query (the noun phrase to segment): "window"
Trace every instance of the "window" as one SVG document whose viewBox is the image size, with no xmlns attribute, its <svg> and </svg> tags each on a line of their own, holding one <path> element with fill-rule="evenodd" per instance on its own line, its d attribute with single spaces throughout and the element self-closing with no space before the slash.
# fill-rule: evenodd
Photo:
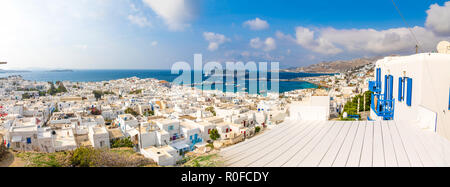
<svg viewBox="0 0 450 187">
<path fill-rule="evenodd" d="M 403 96 L 404 97 L 403 91 L 404 83 L 403 79 L 404 80 L 402 77 L 401 77 L 399 77 L 398 88 L 398 101 L 400 102 L 404 100 Z"/>
<path fill-rule="evenodd" d="M 209 129 L 208 129 L 208 133 L 209 135 L 211 130 Z"/>
<path fill-rule="evenodd" d="M 174 127 L 173 126 L 169 126 L 168 129 L 169 131 L 174 129 Z"/>
<path fill-rule="evenodd" d="M 376 71 L 376 82 L 381 82 L 381 68 L 377 68 Z"/>
<path fill-rule="evenodd" d="M 413 86 L 412 81 L 413 81 L 412 78 L 408 78 L 406 79 L 407 83 L 407 99 L 406 97 L 407 106 L 411 106 L 412 104 L 412 84 Z"/>
<path fill-rule="evenodd" d="M 31 144 L 31 138 L 29 137 L 27 137 L 27 144 Z"/>
</svg>

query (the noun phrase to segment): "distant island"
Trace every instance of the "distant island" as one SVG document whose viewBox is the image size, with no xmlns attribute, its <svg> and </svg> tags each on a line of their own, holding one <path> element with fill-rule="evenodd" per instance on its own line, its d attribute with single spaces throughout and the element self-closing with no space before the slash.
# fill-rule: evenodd
<svg viewBox="0 0 450 187">
<path fill-rule="evenodd" d="M 381 57 L 374 57 L 372 58 L 361 58 L 349 60 L 341 60 L 329 62 L 323 62 L 305 67 L 297 67 L 285 69 L 280 70 L 280 72 L 290 72 L 297 73 L 301 72 L 308 73 L 324 73 L 329 74 L 342 73 L 354 68 L 360 67 L 371 63 L 375 63 L 378 59 L 381 59 Z"/>
<path fill-rule="evenodd" d="M 0 73 L 23 73 L 30 72 L 32 71 L 24 70 L 4 70 L 0 69 Z"/>
<path fill-rule="evenodd" d="M 67 69 L 63 69 L 61 70 L 51 70 L 47 72 L 73 72 L 73 70 Z"/>
</svg>

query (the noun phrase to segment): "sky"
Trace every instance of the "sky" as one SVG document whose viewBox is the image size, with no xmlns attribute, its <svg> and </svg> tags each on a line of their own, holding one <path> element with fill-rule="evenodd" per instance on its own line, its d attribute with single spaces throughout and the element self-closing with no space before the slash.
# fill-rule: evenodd
<svg viewBox="0 0 450 187">
<path fill-rule="evenodd" d="M 221 63 L 241 61 L 270 62 L 279 62 L 282 68 L 304 66 L 324 61 L 345 60 L 356 58 L 392 55 L 406 55 L 414 53 L 417 39 L 421 52 L 435 51 L 435 47 L 440 40 L 450 40 L 450 1 L 414 0 L 395 0 L 411 31 L 407 27 L 396 10 L 391 0 L 352 1 L 348 0 L 332 1 L 266 0 L 63 0 L 0 0 L 0 61 L 7 61 L 8 65 L 1 65 L 1 69 L 170 69 L 173 63 L 183 61 L 193 64 L 193 54 L 202 54 L 204 63 L 214 61 Z"/>
</svg>

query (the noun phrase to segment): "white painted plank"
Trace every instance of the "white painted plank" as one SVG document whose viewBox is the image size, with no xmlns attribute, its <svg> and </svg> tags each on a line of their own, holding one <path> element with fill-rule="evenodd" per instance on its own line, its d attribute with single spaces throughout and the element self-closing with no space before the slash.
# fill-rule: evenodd
<svg viewBox="0 0 450 187">
<path fill-rule="evenodd" d="M 424 166 L 426 167 L 430 167 L 434 166 L 434 164 L 430 157 L 429 157 L 422 144 L 419 140 L 418 142 L 416 135 L 407 128 L 400 124 L 403 122 L 395 121 L 396 126 L 403 143 L 404 143 L 406 153 L 407 153 L 411 163 L 412 168 L 413 167 L 420 167 Z"/>
<path fill-rule="evenodd" d="M 436 144 L 433 140 L 432 136 L 427 135 L 426 131 L 419 129 L 418 125 L 410 122 L 411 123 L 406 123 L 402 124 L 405 128 L 409 128 L 411 131 L 415 133 L 418 138 L 417 139 L 422 142 L 423 145 L 428 154 L 431 158 L 437 167 L 438 166 L 446 166 L 445 160 L 445 156 L 444 155 Z M 437 134 L 433 134 L 431 135 L 435 135 Z"/>
<path fill-rule="evenodd" d="M 315 136 L 323 129 L 324 129 L 325 123 L 326 122 L 320 122 L 322 123 L 317 124 L 317 128 L 316 128 L 312 131 L 304 136 L 296 145 L 281 155 L 275 160 L 274 160 L 266 165 L 266 167 L 279 167 L 283 165 L 287 162 L 294 156 L 296 152 L 300 150 Z"/>
<path fill-rule="evenodd" d="M 354 140 L 359 126 L 359 122 L 355 121 L 356 122 L 352 122 L 352 125 L 349 132 L 346 137 L 339 151 L 337 156 L 332 165 L 334 167 L 345 167 L 351 150 L 352 145 Z"/>
<path fill-rule="evenodd" d="M 307 156 L 300 164 L 299 166 L 304 167 L 314 167 L 318 166 L 321 160 L 326 153 L 333 142 L 337 137 L 343 126 L 340 122 L 330 122 L 329 125 L 334 124 L 328 134 L 326 134 L 319 144 L 316 145 L 316 146 Z"/>
<path fill-rule="evenodd" d="M 317 122 L 310 122 L 310 126 L 309 124 L 306 129 L 300 133 L 292 137 L 291 136 L 289 141 L 285 143 L 277 149 L 272 151 L 260 158 L 254 162 L 248 165 L 250 167 L 263 167 L 267 165 L 269 163 L 280 157 L 280 156 L 293 147 L 303 138 L 314 129 L 318 127 Z"/>
<path fill-rule="evenodd" d="M 300 162 L 309 154 L 320 141 L 330 130 L 333 126 L 334 125 L 330 125 L 329 122 L 326 122 L 323 129 L 317 134 L 311 138 L 309 142 L 300 150 L 297 151 L 294 156 L 293 156 L 282 166 L 285 167 L 297 167 Z"/>
<path fill-rule="evenodd" d="M 364 141 L 365 132 L 366 126 L 366 122 L 364 121 L 359 121 L 358 124 L 359 126 L 349 155 L 346 165 L 346 167 L 358 167 L 359 165 L 362 152 L 362 148 Z"/>
<path fill-rule="evenodd" d="M 283 136 L 279 138 L 275 141 L 271 140 L 275 143 L 267 146 L 261 146 L 257 147 L 260 148 L 254 152 L 249 152 L 241 155 L 240 160 L 237 161 L 233 163 L 230 163 L 230 166 L 236 166 L 245 167 L 252 163 L 257 161 L 265 157 L 269 154 L 276 151 L 276 150 L 284 145 L 289 142 L 292 138 L 297 136 L 305 130 L 305 128 L 309 127 L 311 123 L 305 123 L 305 125 L 299 126 L 300 127 L 294 129 L 284 136 Z"/>
<path fill-rule="evenodd" d="M 384 145 L 383 140 L 383 136 L 382 132 L 381 123 L 380 121 L 377 121 L 373 122 L 373 157 L 372 166 L 375 167 L 385 167 Z"/>
<path fill-rule="evenodd" d="M 340 132 L 335 140 L 329 148 L 325 155 L 322 157 L 320 162 L 319 167 L 331 167 L 333 163 L 336 158 L 339 151 L 350 130 L 350 126 L 351 128 L 352 126 L 351 122 L 343 122 L 341 121 L 336 123 L 343 126 Z"/>
<path fill-rule="evenodd" d="M 289 124 L 289 127 L 284 130 L 285 131 L 277 132 L 267 132 L 270 133 L 268 136 L 260 137 L 256 137 L 254 138 L 259 138 L 255 141 L 249 142 L 248 143 L 244 142 L 241 143 L 245 143 L 243 146 L 237 147 L 233 149 L 229 149 L 230 153 L 223 156 L 227 159 L 224 161 L 229 162 L 227 161 L 232 160 L 241 155 L 248 153 L 250 151 L 257 149 L 257 147 L 271 145 L 269 144 L 274 143 L 273 139 L 281 137 L 285 135 L 294 129 L 299 128 L 304 122 L 296 124 Z"/>
<path fill-rule="evenodd" d="M 221 151 L 221 156 L 225 157 L 229 157 L 239 153 L 243 151 L 245 151 L 246 147 L 249 146 L 257 145 L 266 140 L 266 139 L 270 139 L 271 137 L 275 137 L 280 133 L 284 132 L 288 129 L 295 127 L 295 125 L 303 125 L 301 124 L 305 122 L 301 122 L 289 121 L 284 123 L 279 127 L 274 127 L 276 128 L 263 133 L 263 134 L 250 139 L 232 146 Z"/>
<path fill-rule="evenodd" d="M 326 121 L 324 128 L 315 136 L 310 139 L 312 140 L 308 142 L 304 148 L 300 150 L 287 162 L 282 166 L 286 167 L 297 167 L 300 162 L 311 152 L 314 148 L 323 138 L 330 130 L 334 125 L 331 125 L 327 122 Z"/>
<path fill-rule="evenodd" d="M 393 141 L 394 150 L 396 155 L 397 161 L 399 167 L 410 167 L 411 165 L 407 154 L 406 153 L 405 148 L 402 141 L 400 136 L 395 125 L 395 122 L 391 120 L 392 121 L 387 121 L 388 126 L 389 130 L 390 135 L 391 133 L 392 143 Z"/>
<path fill-rule="evenodd" d="M 366 128 L 364 138 L 364 142 L 362 150 L 360 163 L 359 166 L 362 167 L 372 167 L 373 159 L 373 134 L 374 134 L 373 130 L 374 126 L 374 122 L 372 121 L 367 121 L 366 124 Z"/>
<path fill-rule="evenodd" d="M 397 159 L 396 156 L 390 132 L 387 121 L 381 121 L 381 125 L 383 142 L 384 151 L 385 161 L 386 167 L 398 167 Z"/>
<path fill-rule="evenodd" d="M 392 143 L 394 144 L 395 155 L 397 156 L 397 162 L 399 167 L 411 167 L 411 163 L 410 163 L 408 155 L 406 153 L 405 146 L 403 145 L 402 138 L 401 139 L 399 132 L 398 134 L 397 128 L 394 121 L 387 121 L 388 125 L 389 131 L 391 134 L 392 139 Z"/>
</svg>

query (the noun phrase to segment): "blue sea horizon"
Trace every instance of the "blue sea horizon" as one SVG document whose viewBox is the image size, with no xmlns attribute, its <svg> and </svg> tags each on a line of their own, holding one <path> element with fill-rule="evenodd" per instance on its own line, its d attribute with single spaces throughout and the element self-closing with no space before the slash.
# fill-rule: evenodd
<svg viewBox="0 0 450 187">
<path fill-rule="evenodd" d="M 97 82 L 121 79 L 125 78 L 136 77 L 143 79 L 146 78 L 152 78 L 171 82 L 177 78 L 180 74 L 172 74 L 170 70 L 154 70 L 156 69 L 148 70 L 134 70 L 128 69 L 126 70 L 82 70 L 60 71 L 53 72 L 41 70 L 37 71 L 21 72 L 0 73 L 0 77 L 6 77 L 14 75 L 21 75 L 25 80 L 36 81 L 53 82 L 60 81 L 83 82 Z M 293 90 L 313 88 L 317 88 L 317 85 L 308 82 L 292 81 L 279 81 L 279 92 L 281 93 Z M 279 72 L 279 79 L 291 79 L 299 77 L 312 77 L 324 75 L 330 75 L 328 74 L 306 73 L 301 73 Z M 268 82 L 268 89 L 270 89 L 270 81 Z M 216 85 L 211 88 L 215 89 Z M 270 80 L 270 71 L 269 73 L 269 80 Z M 248 79 L 246 82 L 248 87 Z"/>
</svg>

